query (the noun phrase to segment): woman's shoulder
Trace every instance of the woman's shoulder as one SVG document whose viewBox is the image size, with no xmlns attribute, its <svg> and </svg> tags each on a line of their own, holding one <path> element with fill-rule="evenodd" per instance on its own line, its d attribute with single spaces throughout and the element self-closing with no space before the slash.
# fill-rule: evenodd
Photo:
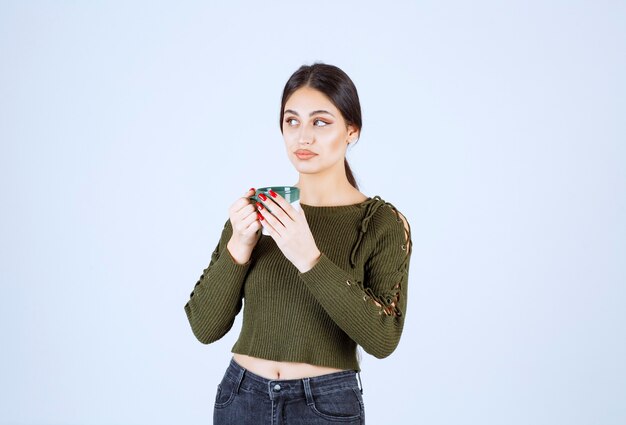
<svg viewBox="0 0 626 425">
<path fill-rule="evenodd" d="M 373 215 L 376 219 L 388 223 L 407 221 L 405 216 L 396 205 L 385 198 L 377 195 L 367 199 L 364 203 L 365 205 L 370 204 L 375 211 Z"/>
<path fill-rule="evenodd" d="M 410 238 L 410 225 L 408 220 L 404 214 L 392 203 L 378 195 L 368 199 L 365 203 L 368 204 L 369 214 L 373 223 L 377 233 L 390 233 L 400 235 L 409 240 Z M 367 220 L 368 213 L 364 216 Z"/>
</svg>

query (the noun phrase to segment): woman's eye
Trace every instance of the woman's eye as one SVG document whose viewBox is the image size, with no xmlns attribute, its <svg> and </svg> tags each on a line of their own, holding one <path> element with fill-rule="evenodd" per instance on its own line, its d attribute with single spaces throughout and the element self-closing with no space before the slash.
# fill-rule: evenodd
<svg viewBox="0 0 626 425">
<path fill-rule="evenodd" d="M 296 125 L 298 121 L 294 118 L 288 118 L 287 120 L 286 118 L 286 123 L 291 126 L 295 126 Z"/>
<path fill-rule="evenodd" d="M 328 123 L 319 119 L 314 121 L 314 125 L 317 126 L 322 127 L 328 125 Z"/>
</svg>

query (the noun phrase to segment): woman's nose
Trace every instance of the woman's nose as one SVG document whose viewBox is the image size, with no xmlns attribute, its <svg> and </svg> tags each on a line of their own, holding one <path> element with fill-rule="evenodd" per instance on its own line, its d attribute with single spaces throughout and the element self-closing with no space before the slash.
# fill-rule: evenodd
<svg viewBox="0 0 626 425">
<path fill-rule="evenodd" d="M 314 140 L 314 136 L 313 131 L 305 126 L 304 125 L 301 129 L 299 137 L 299 143 L 302 144 L 311 144 Z"/>
</svg>

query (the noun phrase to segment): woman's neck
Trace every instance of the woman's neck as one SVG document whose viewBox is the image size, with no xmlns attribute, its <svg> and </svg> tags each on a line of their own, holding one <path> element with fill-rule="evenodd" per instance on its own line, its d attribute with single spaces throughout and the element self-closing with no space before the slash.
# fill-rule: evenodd
<svg viewBox="0 0 626 425">
<path fill-rule="evenodd" d="M 313 206 L 327 206 L 344 205 L 356 203 L 363 201 L 366 197 L 350 184 L 345 176 L 342 178 L 337 178 L 337 176 L 313 174 L 300 174 L 299 181 L 295 184 L 300 190 L 300 203 Z"/>
</svg>

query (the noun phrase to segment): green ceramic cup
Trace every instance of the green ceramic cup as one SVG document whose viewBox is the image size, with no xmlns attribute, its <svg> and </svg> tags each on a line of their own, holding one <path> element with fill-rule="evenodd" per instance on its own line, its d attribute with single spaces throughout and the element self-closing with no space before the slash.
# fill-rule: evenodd
<svg viewBox="0 0 626 425">
<path fill-rule="evenodd" d="M 249 198 L 252 202 L 256 203 L 257 202 L 262 203 L 271 213 L 271 209 L 259 198 L 259 194 L 263 193 L 265 195 L 269 198 L 271 198 L 269 191 L 272 190 L 284 198 L 288 202 L 297 210 L 300 211 L 300 192 L 299 188 L 292 186 L 272 186 L 268 187 L 264 187 L 256 189 L 255 195 Z M 262 233 L 262 234 L 267 235 L 264 227 Z"/>
</svg>

